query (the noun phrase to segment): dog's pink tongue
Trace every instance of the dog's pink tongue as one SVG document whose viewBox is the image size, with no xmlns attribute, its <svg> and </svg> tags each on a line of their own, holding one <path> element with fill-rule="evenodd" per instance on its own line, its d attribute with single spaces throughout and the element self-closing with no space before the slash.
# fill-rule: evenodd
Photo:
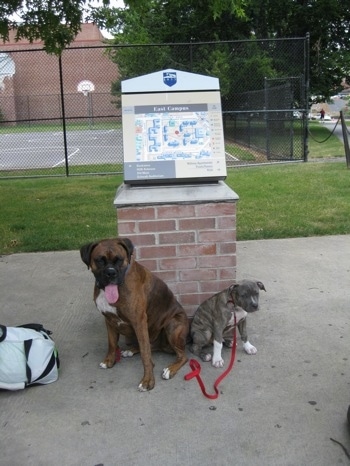
<svg viewBox="0 0 350 466">
<path fill-rule="evenodd" d="M 113 304 L 117 302 L 119 297 L 118 286 L 113 284 L 112 284 L 105 286 L 105 295 L 107 300 L 109 304 Z"/>
</svg>

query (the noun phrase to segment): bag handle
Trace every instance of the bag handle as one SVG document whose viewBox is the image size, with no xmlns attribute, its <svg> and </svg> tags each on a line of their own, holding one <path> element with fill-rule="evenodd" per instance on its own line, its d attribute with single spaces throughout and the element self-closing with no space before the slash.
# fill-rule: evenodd
<svg viewBox="0 0 350 466">
<path fill-rule="evenodd" d="M 38 331 L 39 332 L 43 331 L 47 333 L 49 335 L 53 334 L 52 333 L 51 331 L 45 329 L 42 324 L 32 323 L 27 324 L 19 325 L 16 327 L 21 328 L 26 328 Z"/>
<path fill-rule="evenodd" d="M 0 324 L 0 342 L 4 341 L 6 338 L 7 334 L 7 330 L 6 326 L 4 326 Z"/>
</svg>

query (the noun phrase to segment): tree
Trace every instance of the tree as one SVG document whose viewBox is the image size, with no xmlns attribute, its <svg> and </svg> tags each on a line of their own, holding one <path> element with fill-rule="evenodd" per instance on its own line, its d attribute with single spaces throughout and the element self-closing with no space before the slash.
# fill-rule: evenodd
<svg viewBox="0 0 350 466">
<path fill-rule="evenodd" d="M 103 24 L 109 26 L 115 37 L 112 43 L 119 44 L 141 44 L 232 40 L 305 37 L 309 32 L 310 36 L 310 83 L 311 93 L 321 99 L 326 98 L 337 91 L 343 78 L 350 82 L 350 2 L 335 0 L 253 0 L 242 2 L 223 0 L 142 0 L 129 0 L 127 10 L 113 9 L 101 13 L 96 12 L 96 21 L 107 21 Z M 286 56 L 284 60 L 292 62 L 292 58 Z"/>
<path fill-rule="evenodd" d="M 335 0 L 267 0 L 263 2 L 259 0 L 250 0 L 250 12 L 246 12 L 250 19 L 252 29 L 257 38 L 275 37 L 279 38 L 290 37 L 304 37 L 308 32 L 310 36 L 310 92 L 320 100 L 327 98 L 338 91 L 343 77 L 349 82 L 350 74 L 350 2 Z"/>
<path fill-rule="evenodd" d="M 43 40 L 46 52 L 59 55 L 74 39 L 80 30 L 80 26 L 83 21 L 96 21 L 100 25 L 108 25 L 115 10 L 109 8 L 110 0 L 95 0 L 97 4 L 101 3 L 102 7 L 90 5 L 89 0 L 10 0 L 0 2 L 0 37 L 5 43 L 9 38 L 10 29 L 16 31 L 15 40 L 24 38 L 32 42 L 38 39 Z M 214 18 L 219 16 L 228 8 L 238 15 L 243 16 L 244 0 L 211 0 L 208 11 Z M 124 0 L 125 5 L 138 12 L 139 16 L 152 7 L 153 1 L 135 0 Z M 173 2 L 175 9 L 177 2 Z"/>
<path fill-rule="evenodd" d="M 95 11 L 95 19 L 98 23 L 110 28 L 114 36 L 110 43 L 117 45 L 125 45 L 134 44 L 133 47 L 120 47 L 110 50 L 111 57 L 118 65 L 121 80 L 167 68 L 178 68 L 185 71 L 212 74 L 220 78 L 222 92 L 227 94 L 234 83 L 227 78 L 230 74 L 229 63 L 230 50 L 224 45 L 219 49 L 212 46 L 196 46 L 197 42 L 224 40 L 232 40 L 232 38 L 245 38 L 249 33 L 242 6 L 244 2 L 221 0 L 180 0 L 164 2 L 163 0 L 145 0 L 124 9 L 101 9 Z M 112 93 L 117 96 L 120 91 L 120 80 L 113 84 Z M 196 57 L 191 57 L 188 51 L 188 46 L 182 43 L 193 43 L 193 53 Z M 173 44 L 167 47 L 169 43 Z M 162 44 L 157 46 L 153 44 Z"/>
<path fill-rule="evenodd" d="M 233 8 L 230 2 L 222 2 L 222 11 L 215 15 L 210 8 L 213 0 L 180 0 L 164 2 L 164 0 L 145 0 L 141 7 L 110 10 L 108 15 L 101 10 L 101 20 L 108 17 L 108 25 L 112 30 L 114 37 L 110 42 L 121 47 L 109 49 L 112 60 L 118 64 L 120 78 L 112 85 L 112 93 L 117 97 L 120 93 L 120 80 L 153 72 L 160 69 L 173 68 L 201 74 L 213 75 L 219 78 L 224 108 L 230 110 L 235 96 L 241 94 L 241 100 L 247 100 L 241 93 L 257 90 L 263 90 L 266 78 L 277 77 L 279 73 L 286 76 L 282 65 L 275 62 L 270 53 L 254 40 L 249 19 Z M 248 38 L 253 40 L 243 42 L 239 45 L 232 45 L 233 40 L 243 40 Z M 299 73 L 302 68 L 299 61 Z M 290 62 L 285 60 L 290 68 Z"/>
<path fill-rule="evenodd" d="M 32 42 L 38 39 L 43 40 L 45 50 L 49 53 L 59 55 L 74 39 L 80 30 L 80 26 L 84 19 L 89 17 L 89 14 L 94 10 L 89 5 L 87 0 L 11 0 L 9 1 L 1 1 L 0 6 L 0 37 L 5 43 L 9 38 L 9 33 L 12 29 L 16 31 L 15 39 L 19 41 L 22 37 Z M 104 7 L 108 6 L 110 0 L 100 0 Z"/>
<path fill-rule="evenodd" d="M 124 0 L 126 8 L 110 8 L 110 0 L 95 0 L 98 6 L 92 7 L 87 0 L 12 0 L 0 2 L 0 37 L 6 41 L 10 30 L 16 29 L 16 39 L 25 38 L 31 41 L 42 38 L 46 52 L 58 54 L 73 41 L 80 29 L 81 22 L 90 20 L 102 27 L 109 28 L 115 37 L 112 44 L 150 44 L 210 41 L 227 41 L 231 40 L 300 37 L 310 34 L 310 81 L 311 93 L 323 99 L 338 91 L 343 78 L 350 84 L 350 2 L 335 0 L 244 0 Z M 210 62 L 223 63 L 224 54 L 213 58 L 205 57 Z M 159 65 L 170 61 L 162 52 L 157 58 Z M 141 63 L 147 67 L 150 61 L 143 59 L 141 54 Z"/>
</svg>

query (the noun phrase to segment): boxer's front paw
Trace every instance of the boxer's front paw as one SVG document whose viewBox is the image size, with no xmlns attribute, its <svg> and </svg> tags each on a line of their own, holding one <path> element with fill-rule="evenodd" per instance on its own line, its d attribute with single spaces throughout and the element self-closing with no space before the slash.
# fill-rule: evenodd
<svg viewBox="0 0 350 466">
<path fill-rule="evenodd" d="M 132 351 L 128 350 L 123 350 L 125 351 L 121 351 L 121 356 L 124 358 L 132 357 L 135 354 Z"/>
<path fill-rule="evenodd" d="M 107 356 L 99 365 L 99 367 L 103 369 L 112 368 L 114 366 L 115 362 L 115 355 L 113 352 L 113 357 L 111 357 Z"/>
<path fill-rule="evenodd" d="M 168 380 L 173 377 L 172 376 L 170 369 L 167 367 L 168 368 L 164 368 L 162 372 L 162 378 L 166 380 Z"/>
<path fill-rule="evenodd" d="M 254 355 L 257 353 L 257 349 L 252 345 L 251 345 L 249 341 L 248 341 L 244 343 L 243 346 L 244 349 L 247 354 Z"/>
<path fill-rule="evenodd" d="M 142 392 L 148 391 L 153 389 L 155 385 L 155 381 L 153 377 L 151 378 L 143 378 L 140 383 L 138 387 L 138 389 L 141 393 Z"/>
</svg>

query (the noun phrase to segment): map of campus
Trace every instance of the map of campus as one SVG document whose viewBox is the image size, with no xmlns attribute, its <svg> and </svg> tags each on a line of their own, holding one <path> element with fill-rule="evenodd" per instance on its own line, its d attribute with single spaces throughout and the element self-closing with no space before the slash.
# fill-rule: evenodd
<svg viewBox="0 0 350 466">
<path fill-rule="evenodd" d="M 207 104 L 176 105 L 154 106 L 145 106 L 135 107 L 135 145 L 136 154 L 135 162 L 147 161 L 204 159 L 213 157 L 211 126 Z"/>
<path fill-rule="evenodd" d="M 136 183 L 174 180 L 178 181 L 204 179 L 224 179 L 226 172 L 225 150 L 223 134 L 221 106 L 219 92 L 184 93 L 156 93 L 148 95 L 142 94 L 127 94 L 123 96 L 122 110 L 123 116 L 124 180 L 128 183 Z"/>
</svg>

